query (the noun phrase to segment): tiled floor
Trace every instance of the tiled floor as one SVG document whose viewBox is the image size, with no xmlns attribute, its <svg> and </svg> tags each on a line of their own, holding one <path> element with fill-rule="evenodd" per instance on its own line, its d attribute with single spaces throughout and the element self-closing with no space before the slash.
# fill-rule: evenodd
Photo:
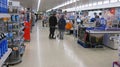
<svg viewBox="0 0 120 67">
<path fill-rule="evenodd" d="M 41 27 L 40 21 L 39 23 L 37 23 L 35 27 L 34 26 L 33 31 L 31 35 L 31 41 L 30 43 L 26 43 L 27 47 L 25 53 L 23 57 L 23 62 L 19 64 L 14 66 L 15 67 L 112 67 L 112 62 L 116 60 L 117 60 L 117 52 L 116 50 L 112 50 L 107 48 L 97 49 L 86 49 L 77 44 L 77 43 L 76 39 L 72 36 L 68 35 L 66 35 L 64 40 L 58 40 L 60 39 L 53 40 L 49 40 L 48 35 L 49 31 L 48 30 L 50 29 Z"/>
</svg>

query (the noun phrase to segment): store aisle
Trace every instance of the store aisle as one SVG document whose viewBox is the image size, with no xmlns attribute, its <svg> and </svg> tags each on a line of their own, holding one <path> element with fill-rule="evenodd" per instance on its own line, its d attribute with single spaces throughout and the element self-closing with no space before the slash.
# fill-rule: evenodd
<svg viewBox="0 0 120 67">
<path fill-rule="evenodd" d="M 112 67 L 112 62 L 116 60 L 117 60 L 117 51 L 115 51 L 110 49 L 104 48 L 106 49 L 86 49 L 77 44 L 75 39 L 71 36 L 70 35 L 66 35 L 64 40 L 62 41 L 57 39 L 55 40 L 49 40 L 48 37 L 48 30 L 50 29 L 41 27 L 40 21 L 39 23 L 37 23 L 35 27 L 34 26 L 33 31 L 31 37 L 31 41 L 30 43 L 26 43 L 27 46 L 26 51 L 23 57 L 23 62 L 13 67 Z"/>
</svg>

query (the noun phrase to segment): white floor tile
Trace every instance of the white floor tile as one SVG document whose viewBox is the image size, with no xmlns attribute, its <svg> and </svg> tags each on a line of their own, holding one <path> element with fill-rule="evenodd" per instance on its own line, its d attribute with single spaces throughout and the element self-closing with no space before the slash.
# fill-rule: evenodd
<svg viewBox="0 0 120 67">
<path fill-rule="evenodd" d="M 77 42 L 72 35 L 66 35 L 64 40 L 58 40 L 60 39 L 53 40 L 49 40 L 48 35 L 49 31 L 48 30 L 50 29 L 41 27 L 40 23 L 37 23 L 35 27 L 34 26 L 33 31 L 31 35 L 31 41 L 30 43 L 26 43 L 27 47 L 25 53 L 23 57 L 23 62 L 19 64 L 14 66 L 15 67 L 112 67 L 112 62 L 116 60 L 117 60 L 117 51 L 106 48 L 104 49 L 86 49 L 77 44 Z"/>
</svg>

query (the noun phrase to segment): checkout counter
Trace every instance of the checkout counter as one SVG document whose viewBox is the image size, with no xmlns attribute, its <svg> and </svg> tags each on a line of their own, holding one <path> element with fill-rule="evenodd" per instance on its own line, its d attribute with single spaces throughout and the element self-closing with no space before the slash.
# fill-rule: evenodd
<svg viewBox="0 0 120 67">
<path fill-rule="evenodd" d="M 78 29 L 78 43 L 84 47 L 87 48 L 100 48 L 104 46 L 106 46 L 110 48 L 115 50 L 118 49 L 118 44 L 115 44 L 114 38 L 113 40 L 111 37 L 118 36 L 120 33 L 120 28 L 111 28 L 104 30 L 106 29 L 99 28 L 95 28 L 93 24 L 93 27 L 87 27 L 91 25 L 88 25 L 86 26 L 79 26 Z"/>
<path fill-rule="evenodd" d="M 120 45 L 116 44 L 115 45 L 115 40 L 111 37 L 114 37 L 120 34 L 120 31 L 106 31 L 108 30 L 102 31 L 97 31 L 91 30 L 87 30 L 85 31 L 91 35 L 89 36 L 94 36 L 100 38 L 98 37 L 103 37 L 102 43 L 106 46 L 112 49 L 116 49 L 114 50 L 118 49 L 118 46 Z"/>
</svg>

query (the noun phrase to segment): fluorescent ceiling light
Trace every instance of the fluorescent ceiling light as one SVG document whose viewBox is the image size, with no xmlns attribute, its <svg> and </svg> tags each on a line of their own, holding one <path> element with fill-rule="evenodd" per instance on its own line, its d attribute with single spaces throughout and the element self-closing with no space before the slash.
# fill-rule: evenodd
<svg viewBox="0 0 120 67">
<path fill-rule="evenodd" d="M 66 2 L 57 6 L 51 9 L 57 9 L 64 6 L 68 5 L 75 2 L 80 1 L 78 0 L 70 0 Z"/>
<path fill-rule="evenodd" d="M 86 5 L 82 5 L 82 8 L 86 7 L 84 6 Z"/>
<path fill-rule="evenodd" d="M 104 4 L 108 4 L 109 2 L 109 0 L 105 0 L 104 3 Z"/>
<path fill-rule="evenodd" d="M 86 4 L 85 7 L 88 7 L 88 4 Z"/>
<path fill-rule="evenodd" d="M 111 3 L 117 2 L 119 0 L 110 0 Z"/>
<path fill-rule="evenodd" d="M 78 7 L 81 8 L 81 6 Z"/>
<path fill-rule="evenodd" d="M 74 2 L 72 1 L 72 0 L 68 2 L 70 3 Z"/>
<path fill-rule="evenodd" d="M 102 5 L 103 3 L 104 2 L 100 1 L 99 0 L 98 5 Z"/>
<path fill-rule="evenodd" d="M 97 5 L 96 1 L 94 4 L 93 2 L 93 6 Z"/>
<path fill-rule="evenodd" d="M 102 4 L 108 4 L 112 2 L 113 6 L 114 4 L 114 2 L 118 2 L 119 1 L 120 3 L 120 0 L 106 0 L 102 1 L 99 1 L 95 3 L 91 3 L 83 5 L 79 5 L 79 10 L 84 10 L 84 8 L 88 6 L 90 7 L 85 9 L 85 10 L 89 9 L 91 6 L 95 5 L 99 5 L 101 7 Z M 69 8 L 69 11 L 74 11 L 74 9 L 73 8 Z M 109 7 L 108 5 L 107 7 Z M 95 8 L 97 8 L 96 6 Z M 106 7 L 106 6 L 105 5 L 105 7 Z M 103 8 L 103 7 L 102 6 L 102 8 Z"/>
<path fill-rule="evenodd" d="M 79 9 L 78 5 L 77 8 L 78 9 Z"/>
<path fill-rule="evenodd" d="M 50 9 L 45 12 L 48 12 L 52 10 L 53 9 Z"/>
<path fill-rule="evenodd" d="M 39 8 L 40 6 L 41 0 L 38 0 L 37 12 L 38 10 L 39 12 Z"/>
<path fill-rule="evenodd" d="M 92 6 L 92 4 L 87 5 L 90 6 Z"/>
</svg>

